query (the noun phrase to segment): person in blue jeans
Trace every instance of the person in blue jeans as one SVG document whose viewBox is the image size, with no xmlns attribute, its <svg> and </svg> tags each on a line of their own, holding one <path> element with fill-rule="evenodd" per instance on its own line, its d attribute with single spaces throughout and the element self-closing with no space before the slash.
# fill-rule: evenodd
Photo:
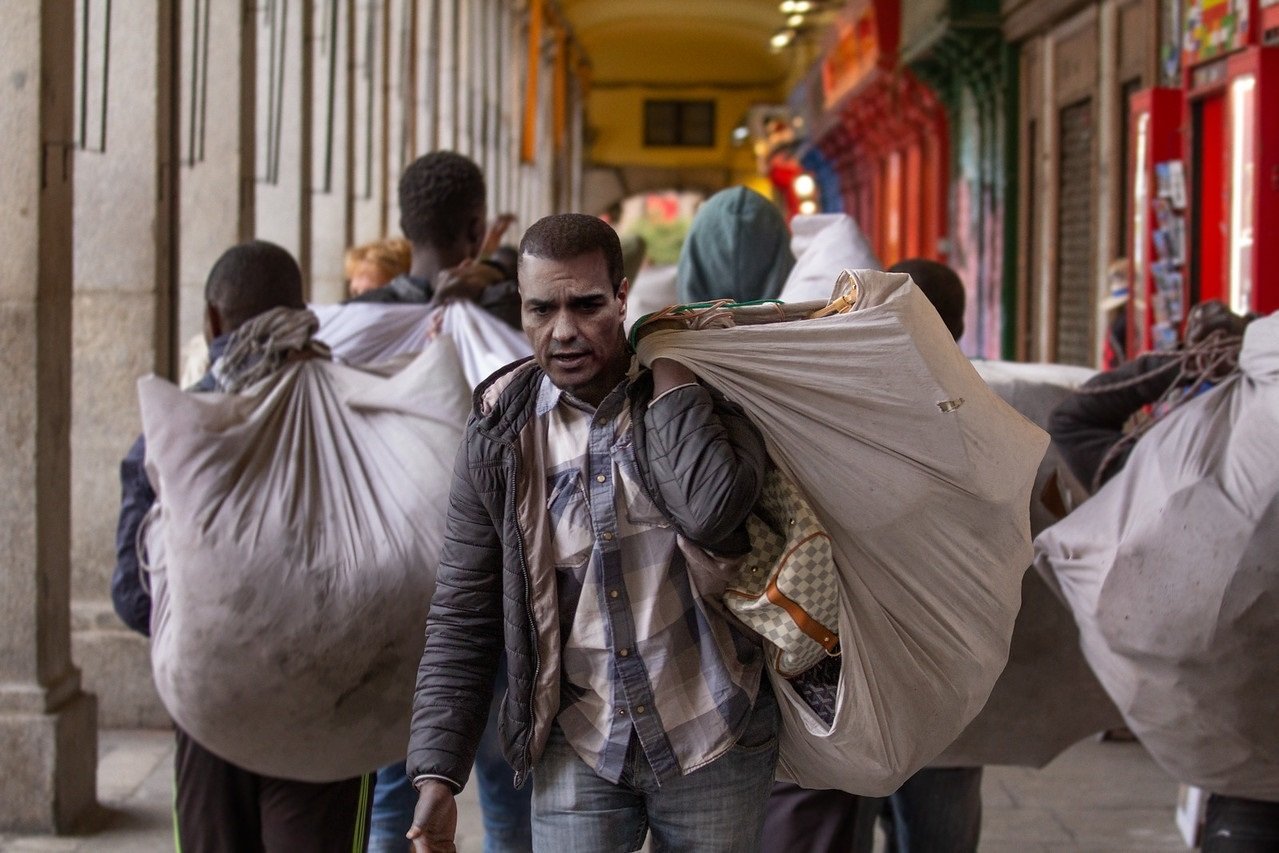
<svg viewBox="0 0 1279 853">
<path fill-rule="evenodd" d="M 506 690 L 506 668 L 503 662 L 494 685 L 494 700 L 490 708 L 489 720 L 479 744 L 475 766 L 485 836 L 484 853 L 529 853 L 532 849 L 531 810 L 532 786 L 517 789 L 513 783 L 513 769 L 502 755 L 497 736 L 497 722 L 501 698 Z M 403 853 L 410 847 L 405 835 L 411 826 L 418 795 L 401 762 L 378 770 L 374 791 L 369 853 Z"/>
<path fill-rule="evenodd" d="M 411 244 L 411 269 L 384 286 L 354 297 L 351 302 L 387 304 L 437 304 L 454 299 L 468 299 L 511 326 L 519 327 L 520 301 L 509 271 L 490 261 L 479 261 L 486 232 L 486 186 L 482 171 L 472 160 L 454 151 L 434 151 L 419 158 L 406 168 L 398 184 L 401 229 Z M 518 853 L 528 849 L 528 792 L 518 793 L 512 785 L 513 772 L 500 756 L 493 724 L 488 727 L 479 761 L 481 801 L 486 829 L 486 850 Z M 404 837 L 410 826 L 417 795 L 406 775 L 403 761 L 379 769 L 373 796 L 371 851 L 375 853 L 401 853 L 409 847 Z M 498 696 L 505 690 L 504 676 L 499 675 Z"/>
<path fill-rule="evenodd" d="M 699 382 L 684 364 L 658 357 L 647 370 L 633 359 L 624 332 L 627 287 L 618 235 L 606 222 L 583 214 L 560 214 L 536 222 L 521 239 L 518 275 L 523 324 L 535 357 L 504 368 L 476 389 L 475 406 L 455 465 L 446 530 L 415 694 L 407 766 L 419 796 L 410 835 L 417 853 L 454 853 L 458 794 L 466 783 L 490 712 L 494 674 L 504 658 L 509 676 L 497 730 L 518 786 L 532 778 L 533 850 L 549 853 L 633 851 L 651 834 L 653 850 L 743 853 L 759 849 L 763 810 L 778 761 L 779 709 L 764 676 L 761 642 L 734 622 L 721 601 L 728 578 L 716 556 L 741 556 L 751 547 L 744 522 L 758 499 L 768 462 L 763 438 L 741 409 Z"/>
</svg>

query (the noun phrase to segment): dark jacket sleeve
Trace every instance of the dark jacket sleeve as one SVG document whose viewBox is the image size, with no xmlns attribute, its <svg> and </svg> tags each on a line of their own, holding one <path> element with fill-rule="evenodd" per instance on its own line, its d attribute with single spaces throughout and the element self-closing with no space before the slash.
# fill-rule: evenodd
<svg viewBox="0 0 1279 853">
<path fill-rule="evenodd" d="M 1049 419 L 1049 431 L 1073 475 L 1087 486 L 1091 486 L 1103 461 L 1113 445 L 1122 438 L 1126 422 L 1143 407 L 1159 400 L 1176 380 L 1179 370 L 1171 363 L 1177 355 L 1160 353 L 1144 355 L 1120 367 L 1093 377 L 1076 392 L 1059 404 Z M 1102 473 L 1103 483 L 1123 467 L 1128 454 L 1123 454 L 1112 461 Z"/>
<path fill-rule="evenodd" d="M 644 445 L 645 461 L 664 507 L 677 529 L 689 540 L 709 550 L 723 553 L 741 551 L 750 541 L 741 537 L 741 527 L 760 496 L 768 461 L 763 436 L 740 408 L 701 384 L 679 387 L 655 399 L 644 413 Z"/>
<path fill-rule="evenodd" d="M 149 637 L 150 631 L 151 597 L 143 585 L 137 543 L 137 534 L 142 521 L 157 497 L 145 473 L 145 441 L 140 436 L 121 463 L 120 472 L 122 491 L 121 507 L 117 526 L 116 545 L 117 562 L 111 581 L 111 596 L 116 613 L 129 628 Z"/>
<path fill-rule="evenodd" d="M 477 302 L 481 307 L 518 331 L 522 330 L 521 301 L 518 291 L 518 286 L 516 280 L 508 280 L 488 286 L 482 293 Z"/>
<path fill-rule="evenodd" d="M 467 460 L 467 442 L 463 442 L 456 463 L 436 587 L 427 623 L 425 647 L 419 667 L 412 714 L 407 769 L 411 780 L 423 775 L 439 778 L 460 791 L 467 781 L 489 713 L 496 670 L 504 642 L 502 589 L 503 551 L 499 532 L 479 497 Z"/>
</svg>

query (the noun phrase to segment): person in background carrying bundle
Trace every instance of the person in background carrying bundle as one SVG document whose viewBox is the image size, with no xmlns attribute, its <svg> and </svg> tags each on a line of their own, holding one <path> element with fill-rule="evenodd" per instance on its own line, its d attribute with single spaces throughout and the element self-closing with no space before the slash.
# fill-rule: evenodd
<svg viewBox="0 0 1279 853">
<path fill-rule="evenodd" d="M 745 187 L 734 187 L 716 193 L 699 208 L 680 252 L 677 275 L 677 297 L 680 303 L 695 303 L 719 299 L 747 302 L 778 297 L 796 261 L 789 246 L 790 236 L 783 218 L 777 206 L 758 193 Z"/>
<path fill-rule="evenodd" d="M 262 776 L 231 764 L 204 748 L 180 729 L 176 730 L 174 821 L 177 849 L 199 853 L 228 853 L 245 850 L 284 851 L 359 851 L 367 845 L 371 775 L 329 783 L 313 783 Z M 276 308 L 305 310 L 300 269 L 287 251 L 271 243 L 256 241 L 229 248 L 216 262 L 207 280 L 205 329 L 211 363 L 211 370 L 189 390 L 196 392 L 222 390 L 217 373 L 234 331 Z M 157 497 L 144 469 L 145 437 L 138 438 L 121 465 L 122 501 L 117 530 L 117 563 L 110 586 L 116 612 L 131 629 L 150 637 L 151 597 L 142 582 L 137 540 L 140 526 Z"/>
<path fill-rule="evenodd" d="M 1211 388 L 1235 369 L 1247 319 L 1233 313 L 1221 302 L 1211 301 L 1194 306 L 1187 320 L 1185 345 L 1177 351 L 1147 353 L 1119 367 L 1092 378 L 1053 412 L 1048 428 L 1073 475 L 1093 493 L 1122 468 L 1135 442 L 1155 420 L 1181 403 Z M 1148 406 L 1156 407 L 1135 429 L 1126 430 L 1130 420 Z"/>
<path fill-rule="evenodd" d="M 407 274 L 411 268 L 412 248 L 409 242 L 402 238 L 387 238 L 352 247 L 347 250 L 344 257 L 344 270 L 350 297 L 358 297 L 389 284 L 396 277 Z"/>
<path fill-rule="evenodd" d="M 462 299 L 471 300 L 515 328 L 520 328 L 519 299 L 516 283 L 500 264 L 484 260 L 497 246 L 510 219 L 501 216 L 491 230 L 486 219 L 486 189 L 483 174 L 472 160 L 456 152 L 438 151 L 420 157 L 406 168 L 399 182 L 400 227 L 412 246 L 412 263 L 407 273 L 396 277 L 386 285 L 352 298 L 350 302 L 404 303 L 426 303 Z"/>
<path fill-rule="evenodd" d="M 624 330 L 627 289 L 618 234 L 602 219 L 565 213 L 537 221 L 521 240 L 519 274 L 525 326 L 535 358 L 503 369 L 476 390 L 476 407 L 456 462 L 447 530 L 416 688 L 408 765 L 420 796 L 410 837 L 419 853 L 455 851 L 456 795 L 465 784 L 488 713 L 495 668 L 505 658 L 510 674 L 499 727 L 505 753 L 522 785 L 532 774 L 534 849 L 556 853 L 638 849 L 651 829 L 656 851 L 742 851 L 758 849 L 762 811 L 778 762 L 779 708 L 764 675 L 761 643 L 734 625 L 721 599 L 729 576 L 716 556 L 742 555 L 750 548 L 745 522 L 760 493 L 767 461 L 763 438 L 740 409 L 698 382 L 692 371 L 666 358 L 642 370 L 628 350 Z"/>
<path fill-rule="evenodd" d="M 1187 320 L 1185 345 L 1177 351 L 1145 354 L 1121 367 L 1093 377 L 1053 412 L 1048 429 L 1074 476 L 1094 493 L 1123 469 L 1136 443 L 1157 421 L 1187 401 L 1215 387 L 1236 370 L 1244 332 L 1251 317 L 1236 316 L 1221 302 L 1211 301 L 1195 306 Z M 1201 848 L 1206 853 L 1266 853 L 1279 849 L 1279 803 L 1212 793 L 1209 798 Z"/>
<path fill-rule="evenodd" d="M 411 244 L 411 267 L 384 286 L 353 297 L 349 302 L 419 304 L 464 299 L 472 301 L 517 330 L 521 328 L 519 297 L 512 255 L 500 243 L 515 217 L 501 213 L 491 225 L 486 221 L 486 188 L 482 172 L 472 160 L 456 152 L 438 151 L 420 157 L 406 168 L 398 185 L 402 229 Z M 520 853 L 530 848 L 529 793 L 512 788 L 509 771 L 498 750 L 492 724 L 481 745 L 477 766 L 487 852 Z M 417 797 L 401 761 L 379 769 L 373 799 L 371 853 L 400 853 L 407 848 L 404 836 L 410 826 Z M 497 694 L 505 690 L 504 672 L 497 671 Z"/>
</svg>

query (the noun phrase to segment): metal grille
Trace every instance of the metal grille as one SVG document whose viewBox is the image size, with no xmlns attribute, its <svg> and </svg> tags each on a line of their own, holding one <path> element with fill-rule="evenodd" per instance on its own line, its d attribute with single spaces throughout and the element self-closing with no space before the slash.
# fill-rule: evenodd
<svg viewBox="0 0 1279 853">
<path fill-rule="evenodd" d="M 1056 335 L 1055 360 L 1062 363 L 1086 366 L 1093 365 L 1094 282 L 1093 211 L 1093 160 L 1094 120 L 1091 100 L 1085 100 L 1063 109 L 1060 114 L 1059 147 L 1060 157 L 1056 275 Z"/>
</svg>

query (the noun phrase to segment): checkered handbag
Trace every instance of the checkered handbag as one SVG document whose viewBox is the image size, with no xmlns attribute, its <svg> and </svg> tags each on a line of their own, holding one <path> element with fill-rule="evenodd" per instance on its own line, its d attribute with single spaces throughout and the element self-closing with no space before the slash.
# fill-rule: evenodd
<svg viewBox="0 0 1279 853">
<path fill-rule="evenodd" d="M 828 656 L 838 655 L 839 588 L 830 537 L 818 521 L 814 510 L 795 483 L 775 467 L 769 470 L 759 501 L 747 522 L 752 548 L 724 595 L 727 607 L 744 624 L 767 640 L 769 661 L 779 675 L 789 678 L 807 671 Z"/>
</svg>

